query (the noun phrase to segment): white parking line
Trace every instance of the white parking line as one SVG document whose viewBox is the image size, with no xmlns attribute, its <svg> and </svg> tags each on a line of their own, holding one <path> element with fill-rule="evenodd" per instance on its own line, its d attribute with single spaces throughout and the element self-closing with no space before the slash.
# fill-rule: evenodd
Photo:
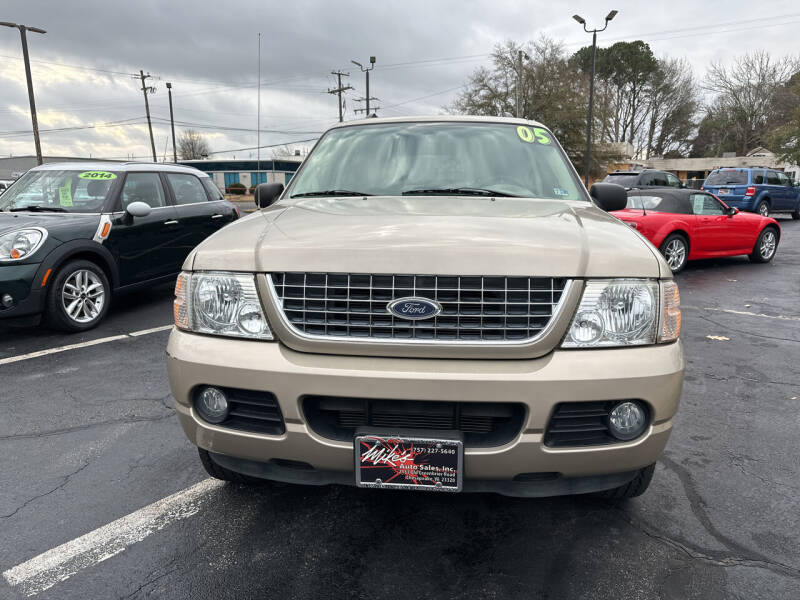
<svg viewBox="0 0 800 600">
<path fill-rule="evenodd" d="M 83 348 L 134 337 L 137 337 L 171 329 L 173 325 L 167 325 L 154 328 L 142 330 L 130 333 L 107 337 L 94 340 L 47 349 L 25 354 L 0 359 L 0 365 L 8 364 L 40 357 L 75 349 Z"/>
<path fill-rule="evenodd" d="M 222 481 L 209 478 L 181 491 L 171 495 L 84 535 L 41 554 L 2 573 L 8 585 L 16 587 L 27 596 L 33 596 L 74 575 L 83 569 L 93 566 L 122 552 L 132 545 L 176 522 L 196 514 L 200 509 L 200 501 L 208 494 L 223 485 Z"/>
</svg>

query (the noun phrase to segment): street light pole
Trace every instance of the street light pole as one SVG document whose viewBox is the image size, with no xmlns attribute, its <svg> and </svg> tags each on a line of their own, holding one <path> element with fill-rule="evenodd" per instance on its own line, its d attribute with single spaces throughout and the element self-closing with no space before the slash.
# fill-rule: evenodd
<svg viewBox="0 0 800 600">
<path fill-rule="evenodd" d="M 32 80 L 26 34 L 28 30 L 45 35 L 46 31 L 42 29 L 8 22 L 0 22 L 0 26 L 15 27 L 19 29 L 21 38 L 29 99 L 37 162 L 38 166 L 43 163 L 40 141 L 35 103 Z"/>
<path fill-rule="evenodd" d="M 593 103 L 596 51 L 596 34 L 603 31 L 607 28 L 608 24 L 619 12 L 613 9 L 605 18 L 605 24 L 603 28 L 590 30 L 586 27 L 586 21 L 578 15 L 573 15 L 573 19 L 583 26 L 585 32 L 593 34 L 590 84 L 586 142 L 585 165 L 584 182 L 586 187 L 588 188 L 589 175 L 591 158 L 591 144 L 593 117 Z"/>
<path fill-rule="evenodd" d="M 370 115 L 370 101 L 369 78 L 369 71 L 373 69 L 376 61 L 376 57 L 371 55 L 370 60 L 370 67 L 366 68 L 356 61 L 351 60 L 351 63 L 357 65 L 366 76 L 366 117 L 368 118 Z"/>
<path fill-rule="evenodd" d="M 170 113 L 171 133 L 172 138 L 173 150 L 174 163 L 178 164 L 177 163 L 176 143 L 175 139 L 174 122 L 173 110 L 172 95 L 171 90 L 172 86 L 170 82 L 166 82 L 166 86 L 168 90 L 169 104 Z"/>
</svg>

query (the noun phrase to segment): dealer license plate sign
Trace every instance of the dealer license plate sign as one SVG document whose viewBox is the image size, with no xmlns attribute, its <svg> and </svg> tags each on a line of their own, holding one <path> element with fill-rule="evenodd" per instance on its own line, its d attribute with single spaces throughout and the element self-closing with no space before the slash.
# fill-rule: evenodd
<svg viewBox="0 0 800 600">
<path fill-rule="evenodd" d="M 451 439 L 447 440 L 411 437 L 384 436 L 364 434 L 355 436 L 355 473 L 357 487 L 455 492 L 460 492 L 462 487 L 463 451 L 463 441 Z"/>
<path fill-rule="evenodd" d="M 725 188 L 721 188 L 720 190 L 719 188 L 719 194 L 722 195 L 727 195 L 729 192 L 729 190 Z"/>
</svg>

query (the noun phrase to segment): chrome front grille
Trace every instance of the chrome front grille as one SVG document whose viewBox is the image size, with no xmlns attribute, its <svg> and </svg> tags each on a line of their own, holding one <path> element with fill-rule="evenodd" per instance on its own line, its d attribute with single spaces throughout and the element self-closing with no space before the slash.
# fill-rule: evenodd
<svg viewBox="0 0 800 600">
<path fill-rule="evenodd" d="M 533 277 L 411 275 L 284 272 L 270 274 L 276 298 L 288 324 L 300 335 L 325 338 L 363 338 L 367 340 L 458 342 L 518 342 L 536 338 L 548 325 L 567 285 L 566 278 Z M 386 307 L 391 301 L 407 297 L 420 297 L 437 301 L 442 307 L 441 313 L 429 319 L 409 320 L 394 316 Z"/>
</svg>

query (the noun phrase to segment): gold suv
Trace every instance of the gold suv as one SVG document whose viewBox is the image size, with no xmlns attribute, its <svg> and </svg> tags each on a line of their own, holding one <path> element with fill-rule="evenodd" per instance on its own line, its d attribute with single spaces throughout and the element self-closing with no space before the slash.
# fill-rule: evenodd
<svg viewBox="0 0 800 600">
<path fill-rule="evenodd" d="M 626 205 L 625 189 L 613 184 L 596 184 L 590 197 L 551 131 L 539 123 L 516 119 L 473 117 L 369 119 L 335 126 L 324 134 L 288 186 L 262 183 L 255 193 L 260 210 L 212 235 L 188 256 L 176 286 L 175 325 L 167 349 L 170 382 L 180 421 L 210 475 L 233 481 L 273 480 L 314 485 L 336 483 L 375 488 L 460 492 L 486 491 L 528 497 L 595 492 L 618 498 L 637 496 L 646 489 L 671 431 L 682 388 L 684 361 L 679 335 L 681 318 L 677 285 L 665 260 L 641 235 L 606 212 Z"/>
</svg>

